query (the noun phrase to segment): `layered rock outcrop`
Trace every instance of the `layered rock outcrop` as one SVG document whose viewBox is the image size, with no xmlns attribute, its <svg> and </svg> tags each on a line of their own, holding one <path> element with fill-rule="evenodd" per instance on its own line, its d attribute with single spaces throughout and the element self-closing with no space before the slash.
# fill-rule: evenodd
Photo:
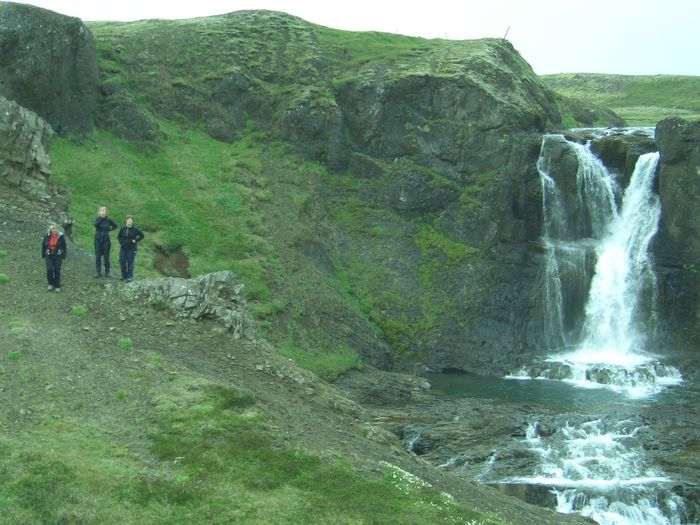
<svg viewBox="0 0 700 525">
<path fill-rule="evenodd" d="M 52 183 L 50 179 L 51 167 L 50 151 L 54 134 L 50 125 L 35 113 L 0 95 L 0 184 L 20 191 L 32 199 L 43 202 L 47 208 L 69 231 L 72 221 L 67 214 L 68 204 L 67 192 L 62 188 Z"/>
<path fill-rule="evenodd" d="M 33 6 L 8 2 L 0 2 L 0 95 L 12 100 L 40 115 L 58 133 L 84 134 L 93 128 L 93 116 L 97 102 L 98 69 L 93 35 L 80 19 L 63 15 Z"/>
<path fill-rule="evenodd" d="M 12 101 L 0 96 L 0 179 L 6 184 L 13 185 L 21 188 L 30 194 L 37 196 L 47 193 L 48 179 L 51 173 L 51 160 L 49 154 L 54 133 L 46 121 L 34 113 Z"/>
<path fill-rule="evenodd" d="M 246 306 L 243 291 L 244 287 L 230 270 L 202 275 L 192 279 L 174 278 L 151 278 L 130 282 L 117 290 L 127 299 L 160 308 L 169 308 L 178 318 L 209 319 L 219 322 L 237 338 L 243 337 L 250 338 L 254 335 L 252 317 Z"/>
</svg>

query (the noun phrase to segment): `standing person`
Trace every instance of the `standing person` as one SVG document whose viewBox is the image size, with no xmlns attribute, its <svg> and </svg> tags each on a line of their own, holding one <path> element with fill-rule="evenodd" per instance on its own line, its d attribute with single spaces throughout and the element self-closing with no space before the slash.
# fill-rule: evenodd
<svg viewBox="0 0 700 525">
<path fill-rule="evenodd" d="M 144 237 L 143 232 L 137 227 L 133 225 L 133 216 L 127 216 L 125 226 L 121 228 L 118 234 L 118 239 L 121 246 L 119 260 L 121 268 L 122 280 L 133 281 L 134 262 L 137 250 L 137 243 L 141 241 Z"/>
<path fill-rule="evenodd" d="M 111 243 L 109 233 L 117 228 L 117 224 L 107 217 L 107 208 L 103 206 L 98 208 L 98 214 L 94 222 L 95 231 L 94 244 L 96 260 L 96 271 L 95 278 L 101 278 L 101 258 L 104 257 L 105 278 L 110 276 L 110 253 Z"/>
<path fill-rule="evenodd" d="M 61 292 L 61 269 L 62 263 L 67 254 L 67 247 L 64 235 L 59 230 L 57 224 L 53 223 L 49 226 L 49 229 L 42 242 L 42 258 L 45 259 L 47 271 L 48 291 Z"/>
</svg>

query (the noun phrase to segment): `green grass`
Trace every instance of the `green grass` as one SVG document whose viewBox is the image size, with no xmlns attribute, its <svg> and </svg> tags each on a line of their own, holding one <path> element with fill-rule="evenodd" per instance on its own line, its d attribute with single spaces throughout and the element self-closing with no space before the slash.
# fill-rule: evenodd
<svg viewBox="0 0 700 525">
<path fill-rule="evenodd" d="M 164 414 L 162 427 L 153 436 L 153 453 L 163 461 L 174 464 L 182 487 L 174 499 L 190 507 L 188 515 L 194 516 L 203 511 L 200 497 L 190 497 L 192 489 L 203 490 L 216 487 L 216 491 L 208 501 L 206 514 L 224 511 L 253 523 L 355 523 L 368 519 L 375 523 L 427 523 L 453 513 L 446 522 L 474 515 L 451 504 L 443 510 L 437 510 L 428 503 L 441 497 L 434 491 L 425 493 L 423 503 L 416 497 L 423 492 L 424 487 L 404 493 L 385 479 L 360 479 L 346 463 L 321 461 L 318 457 L 298 450 L 290 450 L 265 429 L 264 417 L 255 410 L 253 399 L 230 389 L 218 388 L 183 411 Z M 226 498 L 225 494 L 237 494 L 236 502 Z"/>
<path fill-rule="evenodd" d="M 333 29 L 316 25 L 315 30 L 320 42 L 326 49 L 326 56 L 331 58 L 332 62 L 339 71 L 351 72 L 366 64 L 379 61 L 393 63 L 408 61 L 415 61 L 416 55 L 443 48 L 445 41 L 435 40 L 378 32 L 356 32 Z M 479 46 L 470 43 L 471 47 Z"/>
<path fill-rule="evenodd" d="M 418 229 L 415 239 L 416 245 L 420 248 L 423 258 L 429 258 L 431 259 L 440 258 L 443 265 L 454 266 L 463 262 L 469 258 L 479 253 L 479 249 L 450 239 L 431 226 L 427 225 L 421 225 Z M 433 269 L 437 271 L 438 267 Z"/>
<path fill-rule="evenodd" d="M 664 75 L 647 76 L 592 74 L 561 74 L 542 76 L 543 81 L 551 88 L 563 95 L 609 107 L 625 119 L 630 126 L 653 126 L 661 120 L 668 117 L 680 117 L 690 121 L 700 119 L 700 77 Z"/>
<path fill-rule="evenodd" d="M 133 341 L 129 338 L 120 338 L 118 341 L 118 347 L 124 350 L 132 348 L 134 345 Z"/>
<path fill-rule="evenodd" d="M 271 299 L 269 284 L 277 263 L 275 252 L 266 240 L 248 227 L 257 217 L 255 196 L 246 183 L 252 174 L 258 177 L 257 157 L 262 154 L 254 136 L 234 145 L 220 143 L 200 132 L 183 129 L 161 120 L 161 126 L 169 135 L 156 153 L 145 154 L 136 147 L 105 132 L 96 132 L 92 146 L 84 147 L 65 139 L 57 139 L 52 151 L 56 180 L 70 188 L 72 195 L 71 211 L 76 218 L 75 237 L 79 245 L 89 250 L 92 242 L 92 220 L 98 205 L 106 205 L 112 218 L 121 225 L 126 214 L 134 215 L 136 224 L 142 228 L 146 235 L 137 257 L 138 271 L 146 275 L 155 275 L 154 258 L 156 245 L 167 252 L 181 248 L 189 260 L 189 272 L 193 275 L 227 269 L 234 270 L 245 284 L 248 300 L 265 302 Z M 94 173 L 100 173 L 102 184 L 94 185 Z"/>
<path fill-rule="evenodd" d="M 131 523 L 147 525 L 185 523 L 192 525 L 236 523 L 249 524 L 294 524 L 303 523 L 370 524 L 479 523 L 496 525 L 500 522 L 454 503 L 448 497 L 408 473 L 388 463 L 377 465 L 377 476 L 361 475 L 343 461 L 323 459 L 303 451 L 289 448 L 276 431 L 268 427 L 265 416 L 257 410 L 254 399 L 247 391 L 208 384 L 183 383 L 154 399 L 147 419 L 143 419 L 150 449 L 145 455 L 128 444 L 115 428 L 82 421 L 70 415 L 31 422 L 15 433 L 0 434 L 0 523 L 7 525 L 74 523 L 105 525 Z M 128 406 L 130 397 L 125 394 L 120 398 L 120 406 Z M 40 432 L 41 442 L 34 438 Z"/>
<path fill-rule="evenodd" d="M 7 275 L 3 273 L 0 273 L 0 283 L 5 283 L 10 281 L 10 277 Z"/>
<path fill-rule="evenodd" d="M 0 249 L 0 257 L 4 257 L 7 256 L 7 252 L 4 250 Z"/>
<path fill-rule="evenodd" d="M 71 313 L 77 317 L 81 317 L 87 314 L 88 311 L 86 307 L 82 305 L 78 305 L 80 306 L 75 306 L 71 309 Z"/>
<path fill-rule="evenodd" d="M 296 364 L 312 372 L 321 378 L 329 382 L 336 379 L 346 372 L 353 369 L 363 369 L 363 362 L 356 352 L 349 348 L 344 346 L 339 346 L 327 349 L 319 348 L 302 348 L 291 345 L 282 345 L 279 350 L 280 354 L 296 362 Z"/>
<path fill-rule="evenodd" d="M 17 361 L 21 359 L 22 357 L 22 352 L 20 351 L 12 351 L 8 353 L 8 359 L 13 361 Z"/>
<path fill-rule="evenodd" d="M 9 325 L 10 329 L 10 333 L 20 339 L 25 338 L 28 336 L 30 325 L 29 321 L 25 318 L 17 316 L 10 318 Z"/>
</svg>

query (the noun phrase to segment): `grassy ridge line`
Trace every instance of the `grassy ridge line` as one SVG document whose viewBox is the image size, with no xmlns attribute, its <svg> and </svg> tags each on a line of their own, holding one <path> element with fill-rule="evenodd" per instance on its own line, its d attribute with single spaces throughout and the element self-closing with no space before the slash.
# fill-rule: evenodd
<svg viewBox="0 0 700 525">
<path fill-rule="evenodd" d="M 595 74 L 570 74 L 544 75 L 540 77 L 547 86 L 562 95 L 602 105 L 610 108 L 621 116 L 632 126 L 652 126 L 667 117 L 680 117 L 690 121 L 700 119 L 700 77 L 664 75 L 646 76 Z"/>
</svg>

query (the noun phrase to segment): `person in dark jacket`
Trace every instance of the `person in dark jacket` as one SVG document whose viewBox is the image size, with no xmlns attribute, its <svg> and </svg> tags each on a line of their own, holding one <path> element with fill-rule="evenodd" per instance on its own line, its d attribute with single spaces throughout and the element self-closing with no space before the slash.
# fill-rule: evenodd
<svg viewBox="0 0 700 525">
<path fill-rule="evenodd" d="M 42 257 L 45 261 L 47 270 L 48 290 L 57 292 L 61 292 L 61 269 L 62 263 L 67 254 L 67 247 L 64 235 L 59 230 L 57 224 L 51 224 L 47 233 L 44 237 L 42 243 Z"/>
<path fill-rule="evenodd" d="M 94 222 L 95 232 L 94 245 L 96 260 L 96 271 L 95 278 L 100 278 L 102 264 L 100 259 L 104 258 L 104 263 L 105 277 L 109 277 L 111 268 L 110 263 L 110 257 L 111 241 L 108 233 L 117 228 L 117 224 L 107 217 L 107 208 L 103 206 L 98 209 L 98 214 Z"/>
<path fill-rule="evenodd" d="M 121 268 L 122 280 L 133 281 L 134 262 L 137 250 L 137 243 L 144 239 L 144 233 L 137 227 L 133 225 L 133 216 L 127 216 L 125 226 L 121 228 L 118 234 L 118 238 L 120 245 L 120 253 L 119 260 Z"/>
</svg>

